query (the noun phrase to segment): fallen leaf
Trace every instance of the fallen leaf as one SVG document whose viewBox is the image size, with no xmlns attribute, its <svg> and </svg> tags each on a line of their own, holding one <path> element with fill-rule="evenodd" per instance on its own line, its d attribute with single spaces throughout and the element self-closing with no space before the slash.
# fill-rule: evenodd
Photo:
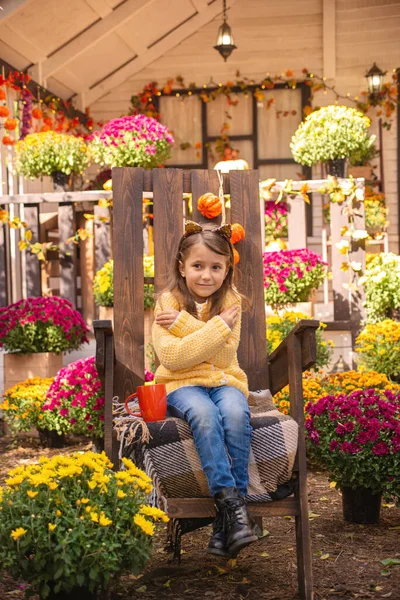
<svg viewBox="0 0 400 600">
<path fill-rule="evenodd" d="M 387 558 L 389 559 L 384 559 L 379 562 L 385 566 L 398 565 L 400 565 L 400 558 Z"/>
<path fill-rule="evenodd" d="M 337 482 L 333 481 L 331 483 L 330 481 L 329 487 L 332 488 L 336 488 L 336 483 Z"/>
<path fill-rule="evenodd" d="M 382 570 L 380 573 L 380 574 L 382 577 L 386 577 L 390 576 L 390 572 L 386 570 Z"/>
<path fill-rule="evenodd" d="M 262 557 L 270 557 L 269 553 L 265 552 L 264 552 L 259 555 Z"/>
<path fill-rule="evenodd" d="M 325 560 L 329 558 L 331 556 L 329 555 L 331 554 L 327 553 L 320 556 L 321 561 L 322 560 Z"/>
<path fill-rule="evenodd" d="M 141 593 L 146 592 L 147 588 L 147 586 L 145 585 L 144 585 L 140 586 L 140 587 L 136 589 L 136 593 L 137 592 Z"/>
<path fill-rule="evenodd" d="M 381 596 L 381 598 L 387 598 L 391 597 L 392 593 L 393 592 L 389 592 Z"/>
<path fill-rule="evenodd" d="M 163 587 L 170 588 L 171 582 L 171 581 L 169 578 L 163 585 Z"/>
<path fill-rule="evenodd" d="M 237 564 L 237 560 L 235 559 L 231 559 L 227 561 L 227 565 L 231 568 L 235 568 Z"/>
</svg>

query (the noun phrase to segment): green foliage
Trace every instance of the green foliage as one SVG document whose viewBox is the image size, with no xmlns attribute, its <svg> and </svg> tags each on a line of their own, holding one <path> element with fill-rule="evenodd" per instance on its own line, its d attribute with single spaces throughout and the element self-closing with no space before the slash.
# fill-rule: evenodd
<svg viewBox="0 0 400 600">
<path fill-rule="evenodd" d="M 9 473 L 5 488 L 0 491 L 0 560 L 3 569 L 16 579 L 21 578 L 32 586 L 45 600 L 51 592 L 71 591 L 74 587 L 84 587 L 93 592 L 101 587 L 106 588 L 112 577 L 127 569 L 136 576 L 144 567 L 151 554 L 151 539 L 155 529 L 152 520 L 169 520 L 163 512 L 145 505 L 146 496 L 152 489 L 151 480 L 129 460 L 123 459 L 126 470 L 116 473 L 111 470 L 112 465 L 104 454 L 87 452 L 49 458 L 42 457 L 39 464 L 18 467 Z"/>
<path fill-rule="evenodd" d="M 97 305 L 109 307 L 113 306 L 114 289 L 113 274 L 113 260 L 111 259 L 103 265 L 103 267 L 96 272 L 93 282 L 93 290 L 95 301 Z"/>
<path fill-rule="evenodd" d="M 348 395 L 343 393 L 322 397 L 314 404 L 310 402 L 306 407 L 308 415 L 306 423 L 308 453 L 317 463 L 328 470 L 331 478 L 336 482 L 338 487 L 359 487 L 368 488 L 375 492 L 383 492 L 388 498 L 400 499 L 400 395 L 389 390 L 376 390 L 372 388 L 355 391 Z"/>
<path fill-rule="evenodd" d="M 309 315 L 300 312 L 292 311 L 286 311 L 280 316 L 276 315 L 266 318 L 267 328 L 267 336 L 268 354 L 271 354 L 287 336 L 297 323 L 303 319 L 310 319 Z M 322 368 L 327 367 L 330 361 L 333 351 L 334 344 L 331 340 L 325 341 L 322 335 L 322 330 L 327 326 L 321 322 L 320 327 L 316 332 L 317 352 L 317 358 L 315 368 Z"/>
<path fill-rule="evenodd" d="M 358 353 L 360 366 L 369 371 L 376 371 L 384 374 L 390 377 L 398 377 L 400 374 L 400 322 L 387 319 L 377 323 L 368 323 L 357 337 L 355 351 Z"/>
<path fill-rule="evenodd" d="M 294 160 L 299 163 L 311 166 L 317 163 L 346 158 L 358 153 L 365 155 L 375 140 L 375 136 L 369 136 L 370 119 L 355 109 L 342 106 L 330 105 L 313 112 L 301 123 L 292 138 L 290 146 Z"/>
<path fill-rule="evenodd" d="M 393 253 L 382 253 L 369 259 L 364 276 L 360 278 L 359 283 L 365 286 L 366 299 L 365 303 L 367 315 L 367 322 L 374 323 L 392 317 L 394 312 L 400 308 L 400 256 Z"/>
<path fill-rule="evenodd" d="M 33 179 L 45 175 L 50 175 L 56 171 L 60 171 L 68 175 L 72 173 L 82 173 L 88 165 L 90 161 L 90 154 L 87 146 L 83 139 L 72 135 L 57 133 L 53 131 L 33 133 L 27 135 L 23 140 L 18 141 L 15 147 L 16 151 L 16 168 L 18 173 L 28 178 Z"/>
</svg>

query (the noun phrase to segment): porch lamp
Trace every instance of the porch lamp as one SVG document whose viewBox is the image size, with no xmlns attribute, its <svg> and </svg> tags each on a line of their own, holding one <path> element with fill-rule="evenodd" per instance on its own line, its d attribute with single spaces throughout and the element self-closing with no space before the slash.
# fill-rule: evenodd
<svg viewBox="0 0 400 600">
<path fill-rule="evenodd" d="M 214 47 L 221 55 L 224 59 L 225 63 L 230 54 L 237 48 L 234 44 L 231 28 L 227 22 L 226 9 L 226 0 L 223 0 L 223 22 L 218 31 L 217 42 Z"/>
<path fill-rule="evenodd" d="M 383 83 L 383 79 L 387 72 L 383 72 L 374 62 L 373 66 L 368 71 L 365 76 L 367 80 L 369 96 L 372 103 L 377 99 L 379 95 L 382 90 Z"/>
</svg>

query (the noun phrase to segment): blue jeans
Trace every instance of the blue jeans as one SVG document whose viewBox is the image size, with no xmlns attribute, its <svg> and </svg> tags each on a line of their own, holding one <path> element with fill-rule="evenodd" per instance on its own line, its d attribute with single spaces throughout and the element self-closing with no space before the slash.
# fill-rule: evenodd
<svg viewBox="0 0 400 600">
<path fill-rule="evenodd" d="M 226 487 L 237 487 L 244 496 L 247 492 L 248 478 L 248 467 L 252 429 L 250 423 L 250 413 L 245 395 L 235 387 L 227 386 L 213 387 L 191 386 L 185 386 L 169 393 L 167 397 L 168 411 L 170 416 L 177 417 L 187 421 L 193 434 L 194 442 L 204 471 L 207 477 L 210 491 L 213 496 Z"/>
</svg>

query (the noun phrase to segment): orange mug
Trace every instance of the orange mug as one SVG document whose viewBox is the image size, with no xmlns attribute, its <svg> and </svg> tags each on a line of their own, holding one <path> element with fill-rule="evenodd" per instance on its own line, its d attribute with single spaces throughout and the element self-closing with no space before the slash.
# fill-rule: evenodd
<svg viewBox="0 0 400 600">
<path fill-rule="evenodd" d="M 125 403 L 126 410 L 130 415 L 143 418 L 145 422 L 152 422 L 164 420 L 166 418 L 167 404 L 167 399 L 166 388 L 164 384 L 153 384 L 155 385 L 141 386 L 137 387 L 137 392 L 132 394 L 126 398 Z M 140 413 L 133 413 L 129 408 L 128 403 L 134 398 L 138 398 L 140 409 Z"/>
</svg>

